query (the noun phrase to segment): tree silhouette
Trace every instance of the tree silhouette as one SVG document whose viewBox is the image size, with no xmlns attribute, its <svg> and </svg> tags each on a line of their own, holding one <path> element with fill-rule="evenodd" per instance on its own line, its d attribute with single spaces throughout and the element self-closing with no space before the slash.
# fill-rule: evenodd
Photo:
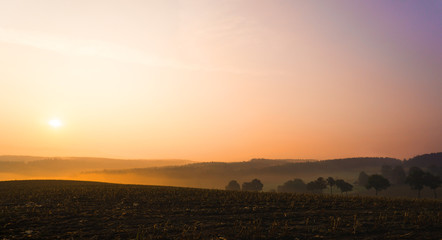
<svg viewBox="0 0 442 240">
<path fill-rule="evenodd" d="M 327 188 L 327 181 L 322 177 L 320 177 L 315 181 L 317 186 L 318 190 L 320 190 L 321 193 L 323 189 Z"/>
<path fill-rule="evenodd" d="M 336 183 L 336 182 L 333 177 L 328 177 L 327 180 L 327 182 L 330 187 L 330 193 L 333 194 L 332 189 L 333 191 L 333 187 Z"/>
<path fill-rule="evenodd" d="M 341 190 L 341 193 L 346 193 L 353 190 L 353 185 L 341 179 L 337 179 L 335 182 L 336 186 Z"/>
<path fill-rule="evenodd" d="M 405 183 L 406 179 L 406 174 L 402 166 L 396 166 L 392 171 L 391 176 L 391 180 L 393 184 L 401 184 Z"/>
<path fill-rule="evenodd" d="M 230 181 L 228 185 L 224 188 L 227 190 L 230 190 L 237 191 L 241 190 L 240 187 L 239 183 L 235 180 L 231 180 L 233 181 Z"/>
<path fill-rule="evenodd" d="M 405 172 L 402 166 L 395 166 L 394 168 L 389 165 L 383 165 L 381 169 L 381 175 L 389 180 L 391 184 L 402 184 L 405 182 L 406 176 Z"/>
<path fill-rule="evenodd" d="M 377 195 L 379 191 L 387 189 L 390 185 L 390 182 L 386 178 L 381 175 L 377 174 L 375 174 L 368 177 L 368 183 L 366 187 L 368 189 L 374 188 L 376 192 L 376 196 Z"/>
<path fill-rule="evenodd" d="M 260 180 L 256 179 L 255 179 L 250 182 L 244 182 L 242 185 L 242 190 L 245 191 L 261 191 L 263 187 L 263 185 Z"/>
<path fill-rule="evenodd" d="M 363 171 L 361 171 L 358 178 L 358 185 L 366 187 L 368 184 L 368 180 L 369 176 Z"/>
<path fill-rule="evenodd" d="M 322 190 L 326 188 L 327 188 L 327 183 L 324 179 L 323 177 L 319 177 L 317 180 L 309 182 L 307 185 L 307 190 L 311 191 L 315 191 L 318 190 L 318 192 L 322 193 Z"/>
<path fill-rule="evenodd" d="M 278 192 L 305 192 L 306 188 L 306 184 L 300 179 L 293 179 L 295 180 L 290 180 L 285 183 L 281 186 L 278 186 Z"/>
<path fill-rule="evenodd" d="M 438 198 L 437 197 L 436 189 L 442 186 L 442 182 L 439 176 L 436 176 L 428 172 L 425 172 L 423 176 L 424 185 L 429 187 L 429 188 L 433 190 L 434 196 L 434 198 Z"/>
<path fill-rule="evenodd" d="M 417 190 L 418 196 L 419 199 L 420 197 L 421 191 L 423 188 L 425 184 L 424 175 L 426 174 L 418 167 L 412 167 L 409 169 L 409 173 L 407 178 L 406 179 L 406 183 L 409 184 L 412 189 Z"/>
</svg>

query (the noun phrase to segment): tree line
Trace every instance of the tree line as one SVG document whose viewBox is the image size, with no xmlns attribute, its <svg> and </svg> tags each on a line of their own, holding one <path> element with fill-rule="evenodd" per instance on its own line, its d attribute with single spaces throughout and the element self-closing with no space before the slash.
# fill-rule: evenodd
<svg viewBox="0 0 442 240">
<path fill-rule="evenodd" d="M 430 188 L 433 192 L 435 198 L 437 198 L 437 189 L 442 186 L 442 180 L 440 175 L 436 174 L 431 171 L 424 171 L 418 167 L 411 167 L 408 171 L 408 176 L 402 166 L 391 167 L 387 165 L 383 165 L 381 170 L 381 174 L 376 174 L 369 176 L 363 171 L 359 174 L 358 181 L 357 181 L 359 185 L 367 187 L 367 189 L 374 188 L 377 196 L 378 191 L 384 190 L 392 185 L 408 184 L 412 190 L 417 190 L 417 197 L 420 198 L 422 189 L 426 187 Z"/>
<path fill-rule="evenodd" d="M 263 187 L 263 185 L 260 180 L 256 179 L 254 179 L 250 182 L 244 182 L 242 185 L 242 189 L 239 183 L 235 180 L 230 181 L 226 187 L 225 188 L 226 190 L 241 191 L 239 190 L 248 191 L 261 191 Z"/>
<path fill-rule="evenodd" d="M 418 167 L 411 167 L 408 172 L 408 176 L 405 172 L 402 166 L 392 167 L 384 164 L 381 169 L 381 174 L 377 174 L 367 175 L 364 171 L 360 172 L 358 179 L 355 183 L 368 189 L 374 189 L 377 196 L 380 191 L 388 189 L 391 185 L 408 184 L 413 190 L 417 190 L 417 195 L 419 199 L 421 195 L 421 191 L 424 187 L 428 187 L 433 191 L 435 199 L 437 196 L 436 190 L 442 185 L 442 181 L 440 176 L 427 171 L 424 171 Z M 323 193 L 324 189 L 330 188 L 330 194 L 333 194 L 333 189 L 335 188 L 340 190 L 341 194 L 351 192 L 354 187 L 352 184 L 342 179 L 335 179 L 331 177 L 326 178 L 320 177 L 315 180 L 306 183 L 301 179 L 297 178 L 288 181 L 277 187 L 277 192 L 302 193 L 308 192 L 317 193 Z M 255 179 L 250 182 L 245 182 L 241 185 L 235 180 L 230 181 L 228 185 L 224 188 L 227 190 L 233 190 L 237 191 L 241 190 L 246 191 L 262 191 L 263 185 L 259 179 Z"/>
<path fill-rule="evenodd" d="M 332 177 L 328 177 L 327 179 L 320 177 L 315 180 L 305 184 L 303 180 L 298 178 L 288 181 L 282 185 L 277 187 L 278 192 L 305 192 L 309 191 L 315 193 L 322 193 L 325 188 L 330 187 L 330 193 L 333 194 L 333 187 L 335 187 L 341 191 L 341 193 L 347 193 L 353 190 L 353 185 L 341 179 L 335 179 Z"/>
</svg>

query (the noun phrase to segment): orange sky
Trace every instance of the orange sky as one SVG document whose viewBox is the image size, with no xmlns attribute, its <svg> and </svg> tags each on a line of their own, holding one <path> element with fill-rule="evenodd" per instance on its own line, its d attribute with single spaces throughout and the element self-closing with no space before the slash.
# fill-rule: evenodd
<svg viewBox="0 0 442 240">
<path fill-rule="evenodd" d="M 243 161 L 254 157 L 271 158 L 310 158 L 321 159 L 358 156 L 385 156 L 408 158 L 418 154 L 441 151 L 442 135 L 442 52 L 441 41 L 442 5 L 440 1 L 373 1 L 362 3 L 351 1 L 332 1 L 325 3 L 281 1 L 161 1 L 115 1 L 20 1 L 6 0 L 0 2 L 0 154 L 10 154 L 50 156 L 89 156 L 131 158 L 176 158 L 200 161 Z M 47 123 L 53 119 L 59 119 L 63 125 L 55 129 Z"/>
</svg>

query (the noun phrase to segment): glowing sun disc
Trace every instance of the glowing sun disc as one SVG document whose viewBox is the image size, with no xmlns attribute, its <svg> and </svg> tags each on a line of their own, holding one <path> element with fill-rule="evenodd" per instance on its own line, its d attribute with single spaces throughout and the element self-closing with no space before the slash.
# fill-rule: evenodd
<svg viewBox="0 0 442 240">
<path fill-rule="evenodd" d="M 49 125 L 54 128 L 57 128 L 61 126 L 62 124 L 62 122 L 58 119 L 53 119 L 49 121 Z"/>
</svg>

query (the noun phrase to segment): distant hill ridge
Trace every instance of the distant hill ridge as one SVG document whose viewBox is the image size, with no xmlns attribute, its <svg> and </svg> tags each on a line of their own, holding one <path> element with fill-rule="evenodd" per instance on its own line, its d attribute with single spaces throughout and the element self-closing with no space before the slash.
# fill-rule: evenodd
<svg viewBox="0 0 442 240">
<path fill-rule="evenodd" d="M 437 152 L 439 153 L 432 153 L 420 155 L 414 157 L 405 161 L 404 160 L 404 165 L 408 167 L 414 167 L 412 166 L 423 167 L 431 167 L 433 166 L 442 167 L 442 152 Z"/>
<path fill-rule="evenodd" d="M 273 159 L 255 158 L 248 161 L 238 162 L 193 162 L 185 160 L 129 160 L 98 158 L 72 157 L 60 158 L 49 158 L 26 156 L 0 156 L 0 178 L 7 179 L 22 179 L 28 177 L 54 177 L 67 179 L 70 175 L 76 179 L 88 179 L 112 182 L 117 182 L 179 186 L 218 188 L 223 188 L 228 181 L 234 179 L 243 182 L 258 178 L 264 182 L 267 188 L 295 178 L 300 178 L 306 180 L 311 180 L 321 176 L 326 177 L 330 176 L 342 178 L 351 181 L 357 178 L 360 172 L 364 171 L 369 174 L 379 173 L 383 165 L 410 167 L 415 166 L 425 168 L 432 166 L 442 167 L 442 152 L 419 155 L 404 161 L 395 158 L 379 157 L 361 157 L 323 160 L 287 159 Z M 13 176 L 7 174 L 18 174 Z"/>
<path fill-rule="evenodd" d="M 88 171 L 110 169 L 126 169 L 135 168 L 160 167 L 174 165 L 174 166 L 192 163 L 192 161 L 175 159 L 165 160 L 160 160 L 156 159 L 150 160 L 130 160 L 106 158 L 80 157 L 45 157 L 23 156 L 0 156 L 0 173 L 14 173 L 29 176 L 63 176 L 67 173 L 78 173 Z"/>
<path fill-rule="evenodd" d="M 113 170 L 106 171 L 107 173 L 124 174 L 131 173 L 139 175 L 163 177 L 167 176 L 175 178 L 194 178 L 209 179 L 215 177 L 224 177 L 230 174 L 232 177 L 259 176 L 265 175 L 270 176 L 279 176 L 314 175 L 329 174 L 332 172 L 356 172 L 362 169 L 379 169 L 383 165 L 402 165 L 402 160 L 391 158 L 352 158 L 305 162 L 292 162 L 285 160 L 254 159 L 244 162 L 210 162 L 194 163 L 178 166 L 173 166 L 146 168 L 142 168 Z"/>
</svg>

